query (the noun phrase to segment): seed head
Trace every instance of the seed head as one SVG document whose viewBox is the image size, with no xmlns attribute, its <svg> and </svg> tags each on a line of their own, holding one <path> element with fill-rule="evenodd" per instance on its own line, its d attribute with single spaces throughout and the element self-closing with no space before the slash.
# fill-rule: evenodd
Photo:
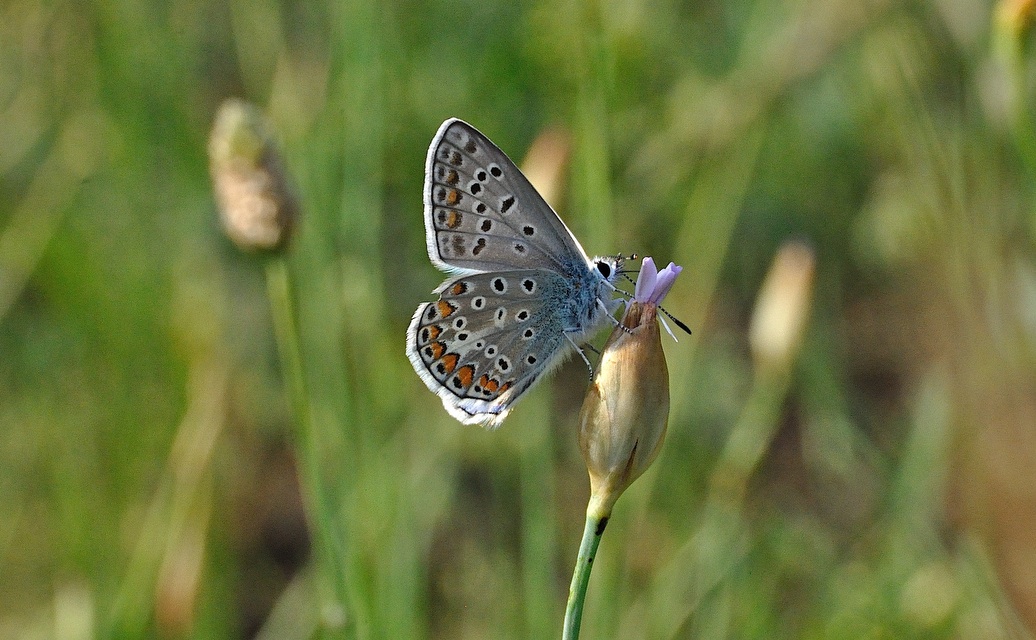
<svg viewBox="0 0 1036 640">
<path fill-rule="evenodd" d="M 263 117 L 256 108 L 240 100 L 232 99 L 225 102 L 218 111 L 209 140 L 210 169 L 223 228 L 233 242 L 246 251 L 280 251 L 286 247 L 298 218 L 298 205 L 284 172 L 282 159 Z"/>
</svg>

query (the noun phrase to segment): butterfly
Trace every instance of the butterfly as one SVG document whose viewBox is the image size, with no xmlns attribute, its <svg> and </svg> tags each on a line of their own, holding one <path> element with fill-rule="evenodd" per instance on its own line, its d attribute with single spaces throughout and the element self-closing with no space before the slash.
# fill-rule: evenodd
<svg viewBox="0 0 1036 640">
<path fill-rule="evenodd" d="M 569 229 L 516 166 L 495 144 L 473 127 L 457 118 L 444 121 L 431 142 L 427 157 L 424 190 L 424 218 L 428 253 L 433 266 L 453 276 L 433 291 L 439 299 L 418 306 L 406 335 L 406 353 L 421 380 L 440 397 L 448 413 L 465 424 L 479 424 L 492 430 L 499 426 L 517 401 L 585 340 L 610 321 L 622 300 L 614 298 L 614 282 L 621 272 L 621 257 L 589 257 Z"/>
</svg>

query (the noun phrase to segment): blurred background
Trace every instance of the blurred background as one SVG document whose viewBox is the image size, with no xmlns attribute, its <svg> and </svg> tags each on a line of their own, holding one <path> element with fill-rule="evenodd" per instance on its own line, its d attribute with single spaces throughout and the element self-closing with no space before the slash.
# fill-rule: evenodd
<svg viewBox="0 0 1036 640">
<path fill-rule="evenodd" d="M 404 331 L 415 308 L 443 278 L 426 258 L 421 197 L 426 146 L 445 117 L 465 118 L 526 165 L 590 254 L 638 253 L 685 266 L 666 304 L 695 334 L 667 344 L 673 402 L 668 438 L 654 467 L 618 501 L 590 582 L 582 635 L 595 638 L 1027 638 L 1036 627 L 1036 144 L 1031 2 L 841 0 L 426 2 L 6 1 L 0 5 L 0 638 L 558 638 L 589 488 L 575 437 L 586 368 L 577 358 L 524 399 L 497 433 L 457 424 L 420 382 L 404 355 Z M 314 433 L 303 439 L 286 393 L 262 259 L 241 253 L 221 233 L 209 175 L 206 141 L 219 103 L 236 95 L 267 113 L 299 197 L 301 217 L 288 257 Z M 339 563 L 314 552 L 310 525 L 316 515 L 337 534 Z M 314 514 L 298 469 L 307 454 L 328 492 Z"/>
</svg>

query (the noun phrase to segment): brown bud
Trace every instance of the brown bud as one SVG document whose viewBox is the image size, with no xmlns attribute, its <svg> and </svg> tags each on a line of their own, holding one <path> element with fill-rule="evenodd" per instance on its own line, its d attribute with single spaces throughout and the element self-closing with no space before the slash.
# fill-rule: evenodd
<svg viewBox="0 0 1036 640">
<path fill-rule="evenodd" d="M 668 369 L 662 348 L 657 317 L 657 307 L 654 303 L 632 301 L 622 319 L 620 327 L 616 327 L 603 350 L 597 374 L 585 398 L 580 415 L 580 447 L 590 475 L 591 497 L 587 512 L 599 516 L 607 516 L 621 493 L 648 468 L 659 452 L 666 432 L 670 402 Z"/>
</svg>

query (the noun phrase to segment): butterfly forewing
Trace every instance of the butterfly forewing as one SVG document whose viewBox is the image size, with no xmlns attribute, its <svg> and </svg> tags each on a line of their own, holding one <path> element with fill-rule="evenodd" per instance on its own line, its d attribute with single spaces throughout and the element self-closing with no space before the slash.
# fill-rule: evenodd
<svg viewBox="0 0 1036 640">
<path fill-rule="evenodd" d="M 425 217 L 429 254 L 433 263 L 443 269 L 463 272 L 552 267 L 563 269 L 588 262 L 585 253 L 565 225 L 507 156 L 481 133 L 463 121 L 454 119 L 444 122 L 434 139 L 427 158 L 425 192 Z"/>
</svg>

